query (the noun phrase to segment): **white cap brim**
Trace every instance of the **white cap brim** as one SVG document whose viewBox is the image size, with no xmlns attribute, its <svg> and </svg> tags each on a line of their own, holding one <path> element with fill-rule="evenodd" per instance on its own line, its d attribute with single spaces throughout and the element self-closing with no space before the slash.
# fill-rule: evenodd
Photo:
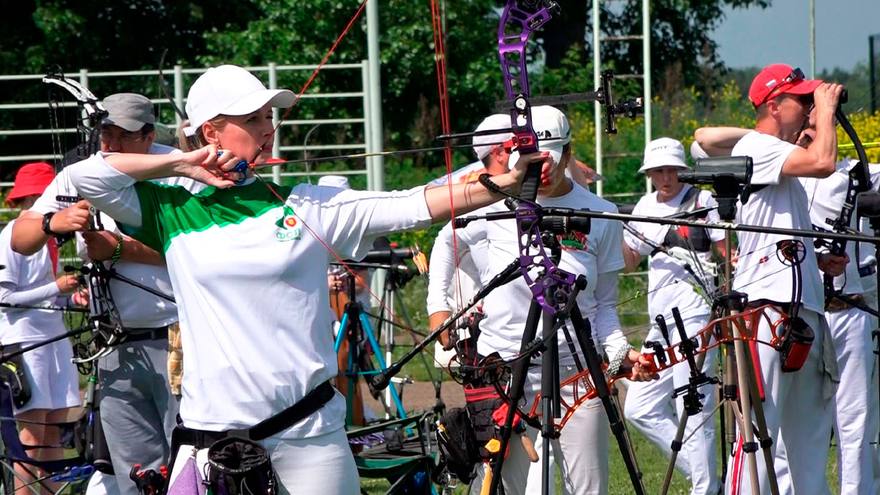
<svg viewBox="0 0 880 495">
<path fill-rule="evenodd" d="M 221 115 L 228 115 L 237 116 L 250 114 L 258 110 L 268 103 L 273 107 L 284 108 L 290 107 L 295 102 L 295 96 L 292 91 L 285 89 L 266 89 L 253 92 L 245 96 L 221 111 Z"/>
<path fill-rule="evenodd" d="M 683 169 L 689 169 L 688 165 L 677 163 L 668 164 L 654 163 L 648 163 L 642 165 L 638 171 L 639 173 L 643 173 L 649 170 L 658 168 L 669 167 Z"/>
</svg>

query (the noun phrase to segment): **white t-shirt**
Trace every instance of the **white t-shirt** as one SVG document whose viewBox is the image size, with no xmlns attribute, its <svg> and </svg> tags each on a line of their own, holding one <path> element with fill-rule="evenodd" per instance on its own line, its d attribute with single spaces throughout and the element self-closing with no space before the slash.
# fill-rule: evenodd
<svg viewBox="0 0 880 495">
<path fill-rule="evenodd" d="M 174 303 L 122 281 L 110 279 L 109 288 L 120 315 L 124 328 L 157 328 L 173 323 L 178 320 L 177 309 Z M 119 274 L 160 292 L 172 295 L 171 283 L 166 268 L 159 266 L 121 260 L 113 267 Z M 57 201 L 56 195 L 79 196 L 70 179 L 67 167 L 59 173 L 38 200 L 31 210 L 41 215 L 62 210 L 69 207 L 72 203 Z M 172 185 L 179 185 L 195 192 L 201 189 L 205 186 L 182 176 L 155 181 Z M 158 154 L 181 153 L 176 149 L 168 146 L 153 144 L 150 149 L 150 154 Z M 112 218 L 106 214 L 100 214 L 105 231 L 120 232 Z M 85 250 L 80 233 L 77 233 L 77 241 L 80 255 L 85 257 Z"/>
<path fill-rule="evenodd" d="M 858 250 L 858 262 L 860 267 L 866 267 L 873 264 L 876 270 L 877 261 L 875 254 L 875 245 L 868 243 L 859 243 Z M 861 278 L 862 290 L 866 293 L 875 291 L 877 286 L 876 271 Z M 880 185 L 880 164 L 869 164 L 869 169 L 872 189 L 877 190 Z M 860 224 L 860 230 L 863 234 L 872 235 L 875 233 L 870 225 L 870 221 L 866 218 L 862 218 Z M 871 301 L 872 304 L 877 301 Z"/>
<path fill-rule="evenodd" d="M 835 173 L 824 179 L 799 177 L 809 199 L 811 220 L 814 226 L 826 230 L 832 229 L 827 220 L 836 220 L 840 214 L 849 184 L 849 170 L 858 162 L 845 159 L 837 162 Z M 846 266 L 845 273 L 834 278 L 834 287 L 839 290 L 843 287 L 843 294 L 861 294 L 863 290 L 859 273 L 856 252 L 856 243 L 848 240 L 845 245 L 845 251 L 851 261 Z M 854 229 L 857 225 L 857 215 L 853 213 L 850 224 Z M 820 282 L 824 284 L 821 277 Z"/>
<path fill-rule="evenodd" d="M 622 228 L 617 221 L 593 219 L 589 235 L 573 234 L 565 238 L 559 268 L 575 275 L 584 274 L 587 279 L 587 288 L 578 293 L 577 301 L 582 314 L 591 320 L 593 333 L 599 346 L 604 347 L 607 352 L 625 344 L 626 340 L 621 331 L 614 306 L 617 301 L 611 301 L 600 308 L 595 291 L 599 275 L 623 270 L 624 264 L 621 250 Z M 509 359 L 518 353 L 532 295 L 525 281 L 521 277 L 492 291 L 484 300 L 486 319 L 481 322 L 481 334 L 478 344 L 478 352 L 484 356 L 498 351 L 502 358 Z M 519 256 L 515 220 L 477 221 L 460 230 L 463 237 L 484 232 L 488 242 L 488 263 L 491 273 L 498 273 Z M 617 212 L 615 205 L 601 198 L 572 182 L 572 190 L 563 196 L 551 198 L 538 196 L 541 206 L 585 209 L 597 211 Z M 564 339 L 564 333 L 559 331 L 560 364 L 571 364 L 572 358 Z M 506 211 L 503 202 L 488 207 L 491 211 Z M 538 336 L 543 329 L 539 323 Z"/>
<path fill-rule="evenodd" d="M 431 251 L 428 289 L 427 294 L 427 309 L 429 314 L 444 311 L 453 311 L 466 302 L 480 289 L 491 276 L 488 260 L 488 244 L 485 233 L 472 232 L 469 236 L 463 237 L 457 233 L 462 229 L 453 230 L 451 221 L 440 231 Z M 468 214 L 476 216 L 490 210 L 484 208 Z M 457 238 L 453 245 L 454 234 Z M 456 277 L 456 265 L 459 271 Z"/>
<path fill-rule="evenodd" d="M 671 309 L 677 306 L 683 318 L 710 314 L 710 308 L 706 301 L 695 289 L 698 283 L 691 274 L 686 271 L 682 262 L 662 252 L 650 257 L 648 279 L 648 306 L 651 322 L 660 313 L 669 322 L 673 321 Z M 677 213 L 685 195 L 693 186 L 685 185 L 676 196 L 665 202 L 657 201 L 657 192 L 648 193 L 639 200 L 633 211 L 633 215 L 664 217 Z M 671 226 L 662 224 L 642 222 L 631 222 L 630 226 L 658 245 L 663 243 Z M 628 246 L 642 255 L 650 255 L 653 248 L 625 230 L 624 239 Z M 702 190 L 697 193 L 696 207 L 717 206 L 716 202 L 709 191 Z M 718 229 L 706 229 L 712 244 L 725 238 L 725 231 Z M 711 252 L 693 252 L 694 256 L 705 262 L 711 258 Z M 707 222 L 716 222 L 720 219 L 716 209 L 707 214 Z M 698 276 L 702 276 L 696 261 L 688 262 Z"/>
<path fill-rule="evenodd" d="M 136 181 L 108 165 L 100 154 L 71 167 L 71 175 L 80 192 L 96 206 L 114 216 L 127 233 L 165 254 L 179 308 L 185 372 L 183 381 L 180 414 L 187 427 L 217 431 L 251 426 L 296 403 L 309 391 L 337 375 L 337 360 L 331 335 L 327 271 L 332 258 L 324 242 L 342 258 L 358 258 L 370 251 L 374 237 L 393 231 L 428 225 L 430 217 L 422 188 L 398 192 L 356 191 L 302 184 L 291 188 L 251 180 L 242 186 L 219 190 L 211 186 L 194 195 L 182 188 Z M 339 394 L 314 414 L 282 433 L 282 437 L 297 438 L 320 435 L 343 427 L 346 403 Z M 287 200 L 282 204 L 269 188 Z"/>
<path fill-rule="evenodd" d="M 773 136 L 753 131 L 745 135 L 732 150 L 731 156 L 750 156 L 753 160 L 752 184 L 768 186 L 751 194 L 746 204 L 739 206 L 739 222 L 750 225 L 807 230 L 812 230 L 808 198 L 801 183 L 797 178 L 782 175 L 782 168 L 789 155 L 796 149 L 796 145 L 781 140 Z M 793 281 L 792 268 L 783 264 L 777 255 L 777 242 L 792 237 L 773 234 L 745 232 L 739 232 L 739 256 L 733 283 L 734 290 L 747 293 L 750 301 L 765 299 L 780 302 L 791 302 Z M 802 275 L 803 285 L 801 300 L 805 308 L 821 314 L 824 310 L 824 295 L 811 238 L 797 238 L 805 245 L 805 258 L 800 267 Z"/>
<path fill-rule="evenodd" d="M 22 255 L 13 251 L 11 245 L 11 240 L 14 220 L 0 230 L 0 265 L 5 265 L 5 269 L 0 270 L 0 283 L 8 284 L 16 290 L 25 291 L 55 283 L 57 267 L 53 265 L 47 245 L 31 256 Z M 40 341 L 60 335 L 66 331 L 61 312 L 53 310 L 44 310 L 0 308 L 0 344 L 9 344 Z M 59 292 L 56 285 L 53 293 L 57 296 Z M 52 297 L 48 302 L 53 304 L 56 298 Z"/>
</svg>

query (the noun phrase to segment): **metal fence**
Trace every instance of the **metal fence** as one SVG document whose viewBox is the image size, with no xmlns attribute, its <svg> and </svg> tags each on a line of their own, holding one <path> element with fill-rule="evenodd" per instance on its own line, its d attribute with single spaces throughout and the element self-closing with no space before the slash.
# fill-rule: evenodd
<svg viewBox="0 0 880 495">
<path fill-rule="evenodd" d="M 366 59 L 359 63 L 323 65 L 323 71 L 343 71 L 345 80 L 352 82 L 350 91 L 326 92 L 312 92 L 302 95 L 302 100 L 324 99 L 337 100 L 361 99 L 360 113 L 343 117 L 300 119 L 290 118 L 280 122 L 273 146 L 273 155 L 289 159 L 304 158 L 317 152 L 339 155 L 363 152 L 371 153 L 379 151 L 382 129 L 381 116 L 371 112 L 370 98 L 379 98 L 369 92 L 371 75 Z M 54 132 L 68 134 L 75 133 L 75 129 L 69 128 L 55 130 L 50 129 L 46 127 L 38 128 L 14 128 L 0 129 L 0 137 L 14 139 L 45 135 L 45 149 L 31 154 L 0 154 L 0 167 L 16 167 L 24 162 L 59 159 L 59 155 L 51 149 L 50 135 Z M 73 73 L 81 84 L 87 88 L 98 79 L 108 80 L 118 91 L 128 91 L 141 86 L 144 78 L 156 79 L 159 75 L 158 70 L 91 72 L 85 68 Z M 11 112 L 13 123 L 16 116 L 31 112 L 48 113 L 49 105 L 47 101 L 9 103 L 8 96 L 13 93 L 4 89 L 4 84 L 30 82 L 41 84 L 42 74 L 19 75 L 0 75 L 0 96 L 0 108 L 0 112 Z M 290 137 L 294 128 L 314 130 L 317 126 L 342 128 L 340 132 L 361 138 L 350 142 L 334 143 L 308 142 L 309 132 L 303 143 L 292 143 Z M 317 65 L 284 65 L 270 64 L 265 66 L 255 66 L 246 68 L 262 79 L 271 90 L 277 88 L 279 76 L 285 73 L 311 73 Z M 170 80 L 170 96 L 181 109 L 185 103 L 185 80 L 191 80 L 208 69 L 175 67 L 164 74 Z M 382 160 L 377 157 L 368 157 L 364 168 L 348 168 L 333 174 L 366 176 L 367 188 L 373 190 L 383 190 Z M 311 177 L 328 173 L 315 171 L 306 164 L 293 165 L 275 165 L 272 170 L 273 180 L 280 181 L 284 177 Z M 157 88 L 155 97 L 145 93 L 156 106 L 156 112 L 160 119 L 172 115 L 170 102 Z M 174 122 L 165 123 L 175 133 L 181 119 L 174 113 Z M 273 119 L 277 127 L 281 114 L 278 109 L 273 109 Z M 10 187 L 11 183 L 0 182 L 0 188 Z M 11 211 L 0 205 L 0 213 Z M 70 102 L 62 105 L 72 107 L 75 103 Z"/>
</svg>

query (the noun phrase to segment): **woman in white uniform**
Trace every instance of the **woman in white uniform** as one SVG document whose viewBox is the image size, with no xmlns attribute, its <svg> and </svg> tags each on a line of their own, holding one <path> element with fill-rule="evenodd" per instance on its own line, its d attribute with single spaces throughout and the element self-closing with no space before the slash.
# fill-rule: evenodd
<svg viewBox="0 0 880 495">
<path fill-rule="evenodd" d="M 297 404 L 311 413 L 293 423 L 286 417 L 282 428 L 260 442 L 269 454 L 282 489 L 295 493 L 354 494 L 359 492 L 357 472 L 344 432 L 345 400 L 325 384 L 338 373 L 329 326 L 327 270 L 333 258 L 357 258 L 371 248 L 373 238 L 384 233 L 423 226 L 450 215 L 450 193 L 444 188 L 388 192 L 358 191 L 308 185 L 280 186 L 255 178 L 250 168 L 235 169 L 241 160 L 258 165 L 266 162 L 273 139 L 272 107 L 291 107 L 295 96 L 288 90 L 268 90 L 257 78 L 240 67 L 227 65 L 210 69 L 190 87 L 186 108 L 190 121 L 188 133 L 199 149 L 175 156 L 99 154 L 71 168 L 72 179 L 78 191 L 93 204 L 116 219 L 130 235 L 164 253 L 179 306 L 186 373 L 183 380 L 180 413 L 184 426 L 209 440 L 230 429 L 246 429 Z M 501 199 L 477 183 L 452 186 L 452 199 L 460 213 Z M 528 162 L 549 161 L 547 153 L 524 156 L 511 172 L 492 178 L 502 189 L 517 190 Z M 214 186 L 194 195 L 180 188 L 157 186 L 146 179 L 176 175 L 187 176 Z M 192 449 L 183 447 L 173 470 L 178 473 Z M 205 462 L 201 451 L 195 460 Z"/>
<path fill-rule="evenodd" d="M 14 416 L 19 420 L 20 438 L 24 445 L 57 445 L 60 441 L 60 430 L 50 424 L 65 421 L 70 408 L 80 405 L 77 371 L 72 362 L 72 348 L 69 340 L 64 339 L 22 354 L 20 360 L 15 359 L 4 364 L 4 374 L 23 373 L 23 385 L 30 393 L 30 399 L 20 394 L 13 401 Z M 59 297 L 73 292 L 77 286 L 76 275 L 56 275 L 58 264 L 58 249 L 54 240 L 32 256 L 24 256 L 14 252 L 11 247 L 12 221 L 0 233 L 0 264 L 6 267 L 0 271 L 0 303 L 30 307 L 54 305 Z M 55 310 L 47 310 L 4 307 L 0 309 L 0 342 L 7 353 L 17 349 L 62 335 L 66 330 L 61 313 Z M 7 205 L 25 210 L 31 207 L 54 177 L 54 168 L 46 162 L 24 164 L 17 173 L 14 186 L 6 199 Z M 38 448 L 27 452 L 36 460 L 63 459 L 63 450 L 59 448 Z M 34 479 L 30 473 L 37 473 L 33 467 L 16 464 L 17 484 Z"/>
</svg>

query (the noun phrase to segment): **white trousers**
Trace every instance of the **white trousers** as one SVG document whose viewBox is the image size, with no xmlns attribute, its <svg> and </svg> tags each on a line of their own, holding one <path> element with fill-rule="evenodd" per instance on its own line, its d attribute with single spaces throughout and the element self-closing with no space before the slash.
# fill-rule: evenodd
<svg viewBox="0 0 880 495">
<path fill-rule="evenodd" d="M 801 310 L 800 315 L 814 331 L 815 339 L 803 368 L 796 372 L 782 373 L 779 352 L 770 346 L 759 344 L 758 350 L 766 400 L 762 404 L 770 437 L 773 441 L 772 450 L 776 475 L 781 495 L 826 495 L 830 493 L 825 475 L 832 418 L 831 398 L 834 389 L 828 385 L 823 354 L 827 328 L 824 316 L 807 310 Z M 759 495 L 751 490 L 748 460 L 739 443 L 729 461 L 726 482 L 726 493 L 734 495 L 744 494 Z M 762 450 L 755 452 L 760 494 L 770 494 L 769 482 Z M 771 335 L 767 321 L 762 318 L 758 334 L 761 341 L 769 342 Z"/>
<path fill-rule="evenodd" d="M 608 421 L 601 402 L 596 398 L 578 407 L 562 429 L 558 439 L 551 441 L 551 451 L 561 472 L 563 494 L 568 495 L 604 495 L 608 493 L 608 469 L 609 433 Z M 539 493 L 541 489 L 541 458 L 537 463 L 531 464 L 520 441 L 515 435 L 511 440 L 508 455 L 504 462 L 502 470 L 502 481 L 506 495 L 522 495 L 526 493 Z M 527 403 L 526 409 L 530 407 L 540 389 L 541 372 L 539 367 L 530 369 L 525 387 Z M 560 371 L 562 379 L 575 373 L 575 367 L 561 366 Z M 479 492 L 483 477 L 481 473 L 472 483 L 472 493 Z M 528 426 L 525 433 L 534 441 L 541 432 Z M 573 399 L 566 389 L 561 394 L 563 402 Z M 555 474 L 551 468 L 551 485 L 555 484 Z M 543 456 L 543 450 L 536 445 L 539 457 Z"/>
<path fill-rule="evenodd" d="M 874 357 L 871 336 L 873 325 L 869 314 L 855 308 L 837 312 L 825 312 L 835 350 L 840 379 L 834 399 L 835 430 L 838 446 L 838 477 L 841 495 L 864 495 L 877 493 L 873 490 L 873 448 L 870 442 L 877 437 L 878 421 L 870 421 L 878 389 L 871 387 L 874 364 Z"/>
<path fill-rule="evenodd" d="M 673 398 L 673 390 L 688 384 L 691 369 L 685 362 L 661 371 L 658 380 L 647 382 L 632 382 L 628 384 L 624 410 L 627 419 L 669 458 L 672 452 L 671 444 L 676 435 L 680 419 L 684 412 L 683 397 Z M 711 414 L 716 403 L 716 391 L 713 385 L 705 385 L 699 389 L 703 396 L 703 411 L 688 418 L 684 438 L 687 439 L 677 457 L 676 467 L 691 483 L 691 495 L 716 495 L 720 486 L 715 451 L 715 424 Z M 704 327 L 707 321 L 707 316 L 696 316 L 683 320 L 687 335 L 691 337 Z M 707 353 L 702 371 L 711 376 L 716 353 L 712 351 Z M 658 329 L 652 328 L 646 339 L 660 342 L 666 348 Z M 674 326 L 669 331 L 678 336 Z M 680 342 L 680 338 L 673 338 L 672 343 Z"/>
<path fill-rule="evenodd" d="M 315 437 L 296 439 L 282 439 L 274 436 L 259 442 L 268 452 L 280 485 L 279 494 L 342 495 L 358 495 L 360 491 L 358 472 L 343 428 L 335 431 Z M 171 475 L 172 485 L 193 450 L 192 446 L 183 445 L 179 450 Z M 196 451 L 196 461 L 200 472 L 204 473 L 207 462 L 207 448 Z"/>
</svg>

